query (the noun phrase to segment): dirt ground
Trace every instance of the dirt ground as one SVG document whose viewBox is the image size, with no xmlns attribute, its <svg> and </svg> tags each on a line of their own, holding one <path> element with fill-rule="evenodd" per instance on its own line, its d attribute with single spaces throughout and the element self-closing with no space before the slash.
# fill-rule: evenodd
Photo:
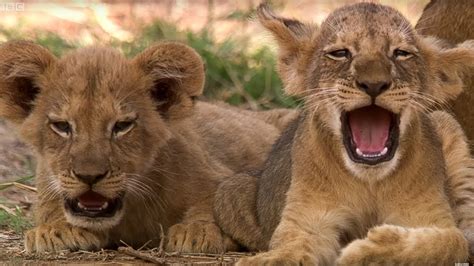
<svg viewBox="0 0 474 266">
<path fill-rule="evenodd" d="M 36 255 L 25 254 L 22 235 L 16 233 L 12 231 L 0 230 L 0 265 L 28 265 L 32 264 L 37 265 L 66 264 L 72 264 L 117 265 L 144 264 L 167 265 L 233 265 L 240 257 L 252 255 L 251 253 L 236 253 L 234 252 L 222 254 L 214 254 L 168 253 L 154 249 L 147 249 L 135 250 L 126 246 L 121 247 L 117 250 L 103 250 L 96 252 L 80 251 L 74 252 L 66 251 Z"/>
<path fill-rule="evenodd" d="M 156 249 L 144 249 L 139 251 L 124 247 L 119 248 L 119 250 L 103 250 L 96 252 L 81 251 L 75 252 L 64 251 L 52 254 L 30 255 L 26 254 L 23 249 L 23 240 L 21 236 L 12 232 L 4 231 L 0 233 L 0 265 L 39 265 L 64 264 L 84 265 L 88 264 L 101 265 L 126 265 L 135 264 L 174 265 L 234 265 L 238 258 L 253 254 L 241 253 L 211 254 L 188 254 L 168 253 L 160 252 Z"/>
</svg>

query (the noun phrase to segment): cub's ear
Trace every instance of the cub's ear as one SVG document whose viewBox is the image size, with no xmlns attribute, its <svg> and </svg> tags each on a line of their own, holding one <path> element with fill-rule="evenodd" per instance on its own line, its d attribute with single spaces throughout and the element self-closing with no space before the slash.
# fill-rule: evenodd
<svg viewBox="0 0 474 266">
<path fill-rule="evenodd" d="M 183 44 L 172 42 L 165 42 L 150 47 L 140 54 L 136 56 L 133 60 L 153 81 L 153 85 L 150 89 L 150 95 L 156 104 L 157 110 L 166 118 L 180 118 L 189 114 L 193 106 L 193 99 L 202 94 L 205 79 L 204 64 L 199 55 L 191 48 Z"/>
<path fill-rule="evenodd" d="M 318 29 L 317 25 L 303 23 L 297 20 L 280 17 L 274 14 L 270 7 L 265 3 L 261 3 L 257 9 L 258 18 L 261 24 L 273 34 L 279 46 L 279 55 L 278 70 L 285 86 L 286 92 L 291 95 L 300 95 L 303 89 L 302 80 L 298 81 L 297 79 L 302 79 L 304 74 L 299 72 L 305 70 L 309 54 L 314 44 L 314 39 L 317 37 Z"/>
<path fill-rule="evenodd" d="M 423 50 L 427 59 L 428 67 L 428 71 L 432 74 L 428 78 L 428 88 L 433 96 L 441 100 L 453 100 L 462 93 L 464 85 L 463 80 L 471 79 L 474 72 L 474 41 L 472 40 L 459 44 L 457 46 L 449 48 L 442 48 L 434 39 L 423 39 L 422 44 Z"/>
<path fill-rule="evenodd" d="M 40 93 L 40 89 L 37 85 L 39 77 L 50 67 L 52 66 L 56 59 L 48 50 L 36 44 L 26 41 L 11 41 L 0 45 L 0 117 L 4 118 L 16 124 L 22 123 L 25 118 L 29 115 L 33 108 L 36 97 Z"/>
<path fill-rule="evenodd" d="M 295 19 L 290 19 L 277 16 L 271 9 L 268 4 L 262 2 L 257 9 L 257 13 L 260 23 L 273 34 L 277 41 L 281 49 L 296 52 L 300 49 L 301 43 L 309 40 L 317 29 L 316 25 L 306 24 L 301 22 Z"/>
</svg>

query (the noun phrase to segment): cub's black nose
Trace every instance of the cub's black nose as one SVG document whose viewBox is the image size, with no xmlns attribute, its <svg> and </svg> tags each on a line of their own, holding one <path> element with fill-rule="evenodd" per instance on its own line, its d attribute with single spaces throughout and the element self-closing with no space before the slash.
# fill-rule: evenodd
<svg viewBox="0 0 474 266">
<path fill-rule="evenodd" d="M 389 88 L 390 88 L 391 84 L 391 82 L 359 82 L 359 81 L 355 84 L 357 84 L 358 88 L 365 92 L 370 96 L 373 98 L 377 97 L 379 95 Z"/>
<path fill-rule="evenodd" d="M 104 173 L 83 173 L 79 171 L 78 172 L 74 171 L 73 172 L 74 176 L 79 179 L 83 182 L 87 184 L 92 185 L 98 182 L 102 179 L 108 175 L 108 171 Z"/>
</svg>

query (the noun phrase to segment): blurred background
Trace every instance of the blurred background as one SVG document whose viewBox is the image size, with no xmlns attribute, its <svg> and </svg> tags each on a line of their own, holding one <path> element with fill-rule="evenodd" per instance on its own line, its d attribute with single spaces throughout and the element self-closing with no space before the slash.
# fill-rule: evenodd
<svg viewBox="0 0 474 266">
<path fill-rule="evenodd" d="M 27 39 L 32 40 L 46 47 L 58 56 L 75 48 L 94 44 L 111 45 L 122 51 L 127 57 L 132 57 L 154 42 L 162 40 L 176 40 L 186 43 L 195 49 L 203 58 L 207 66 L 205 97 L 212 100 L 220 100 L 249 109 L 266 109 L 278 107 L 294 107 L 298 104 L 296 100 L 283 95 L 281 83 L 275 71 L 275 46 L 270 35 L 263 30 L 253 18 L 255 9 L 260 1 L 256 0 L 227 1 L 223 0 L 167 0 L 145 1 L 24 1 L 10 0 L 0 2 L 0 42 L 16 39 Z M 0 246 L 4 249 L 10 245 L 12 238 L 7 232 L 19 233 L 31 226 L 29 209 L 36 196 L 33 179 L 34 167 L 31 150 L 15 137 L 15 133 L 0 120 Z M 305 21 L 319 23 L 334 9 L 345 4 L 357 2 L 352 0 L 271 0 L 276 12 L 288 17 L 293 17 Z M 378 2 L 392 6 L 399 10 L 415 24 L 428 0 L 382 0 Z"/>
<path fill-rule="evenodd" d="M 274 54 L 275 48 L 270 37 L 253 18 L 255 8 L 261 2 L 257 0 L 228 1 L 224 0 L 167 0 L 145 1 L 25 1 L 17 2 L 13 1 L 0 2 L 0 42 L 12 39 L 31 39 L 47 47 L 57 55 L 80 46 L 96 44 L 112 45 L 122 50 L 125 55 L 132 56 L 141 51 L 152 43 L 161 40 L 177 40 L 187 43 L 198 51 L 205 60 L 207 67 L 207 81 L 205 91 L 207 97 L 226 101 L 232 104 L 241 105 L 253 109 L 295 105 L 295 101 L 282 95 L 280 82 L 274 70 L 275 58 Z M 348 3 L 357 2 L 352 0 L 274 0 L 270 2 L 279 13 L 286 16 L 319 23 L 334 9 Z M 415 23 L 428 0 L 384 0 L 379 2 L 395 7 Z"/>
</svg>

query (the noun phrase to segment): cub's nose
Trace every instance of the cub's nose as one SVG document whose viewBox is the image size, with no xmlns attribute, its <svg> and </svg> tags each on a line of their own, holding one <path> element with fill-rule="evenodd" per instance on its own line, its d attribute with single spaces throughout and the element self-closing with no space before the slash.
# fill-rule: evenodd
<svg viewBox="0 0 474 266">
<path fill-rule="evenodd" d="M 379 95 L 389 88 L 390 88 L 391 84 L 391 82 L 384 81 L 382 82 L 367 82 L 361 81 L 363 82 L 357 81 L 359 82 L 356 82 L 358 88 L 366 93 L 373 98 L 377 97 Z"/>
<path fill-rule="evenodd" d="M 104 178 L 110 173 L 107 171 L 103 173 L 94 173 L 90 172 L 90 173 L 83 172 L 83 173 L 75 171 L 73 171 L 73 175 L 77 178 L 81 180 L 83 182 L 87 184 L 92 185 L 98 182 Z"/>
</svg>

